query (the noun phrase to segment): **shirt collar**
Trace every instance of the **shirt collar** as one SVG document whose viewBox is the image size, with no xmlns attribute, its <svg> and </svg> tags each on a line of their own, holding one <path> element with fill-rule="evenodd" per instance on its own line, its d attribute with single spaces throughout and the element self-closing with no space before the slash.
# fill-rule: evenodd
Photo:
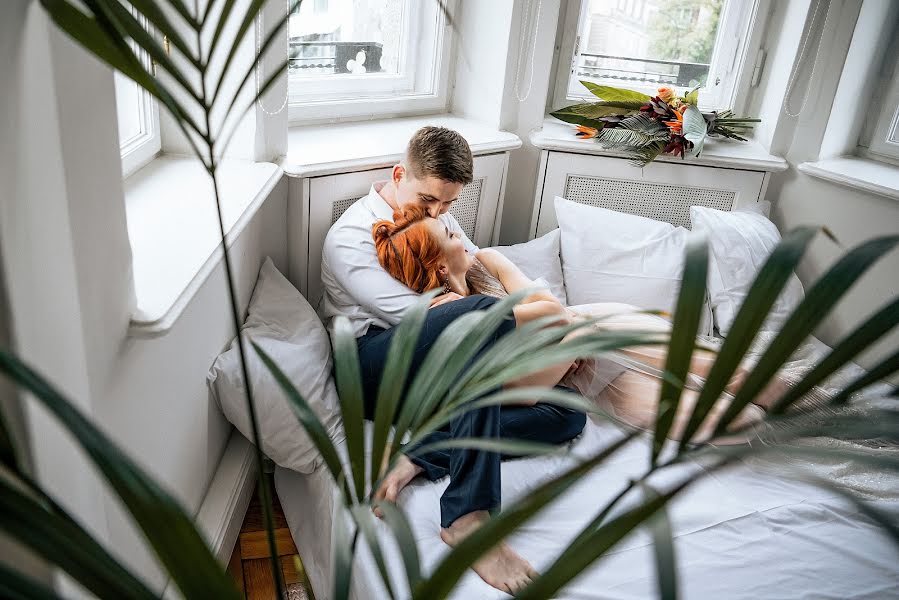
<svg viewBox="0 0 899 600">
<path fill-rule="evenodd" d="M 377 219 L 393 221 L 393 210 L 390 206 L 379 193 L 379 192 L 387 182 L 385 181 L 379 181 L 373 183 L 368 194 L 364 197 L 364 202 L 367 207 Z"/>
</svg>

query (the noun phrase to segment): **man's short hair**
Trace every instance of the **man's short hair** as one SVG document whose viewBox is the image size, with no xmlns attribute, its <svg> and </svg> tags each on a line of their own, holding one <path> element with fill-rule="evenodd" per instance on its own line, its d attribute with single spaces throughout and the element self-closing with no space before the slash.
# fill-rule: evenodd
<svg viewBox="0 0 899 600">
<path fill-rule="evenodd" d="M 427 126 L 420 129 L 413 135 L 406 149 L 406 166 L 417 180 L 430 176 L 447 182 L 467 184 L 473 180 L 473 161 L 470 148 L 466 140 L 456 131 L 442 127 Z"/>
</svg>

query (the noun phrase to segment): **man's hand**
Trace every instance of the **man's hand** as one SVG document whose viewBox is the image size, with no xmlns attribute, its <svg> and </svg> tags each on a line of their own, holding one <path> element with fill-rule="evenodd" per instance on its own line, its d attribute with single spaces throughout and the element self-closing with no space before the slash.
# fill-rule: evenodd
<svg viewBox="0 0 899 600">
<path fill-rule="evenodd" d="M 464 297 L 454 292 L 448 292 L 435 297 L 431 302 L 429 308 L 433 308 L 462 298 Z"/>
</svg>

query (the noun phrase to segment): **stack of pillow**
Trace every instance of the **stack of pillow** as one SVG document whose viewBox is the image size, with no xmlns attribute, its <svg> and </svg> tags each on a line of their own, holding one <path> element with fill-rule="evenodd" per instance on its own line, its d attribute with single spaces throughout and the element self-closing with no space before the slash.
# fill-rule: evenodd
<svg viewBox="0 0 899 600">
<path fill-rule="evenodd" d="M 527 243 L 497 249 L 511 259 L 531 278 L 543 277 L 556 297 L 570 307 L 608 301 L 626 303 L 648 310 L 674 311 L 680 287 L 687 241 L 690 235 L 702 234 L 708 239 L 710 259 L 707 302 L 699 334 L 726 336 L 756 274 L 781 238 L 777 229 L 766 215 L 770 203 L 764 202 L 729 212 L 698 206 L 691 207 L 692 230 L 648 218 L 578 203 L 556 196 L 555 207 L 559 228 Z M 772 309 L 764 328 L 776 330 L 802 298 L 802 286 L 794 274 Z M 554 285 L 561 278 L 564 286 Z"/>
<path fill-rule="evenodd" d="M 541 279 L 564 305 L 573 306 L 604 302 L 624 302 L 643 308 L 673 312 L 679 290 L 688 230 L 658 221 L 556 198 L 555 204 L 559 228 L 528 243 L 495 248 L 519 266 L 530 279 Z M 343 436 L 336 390 L 331 371 L 331 348 L 328 333 L 308 302 L 277 269 L 269 258 L 261 269 L 241 334 L 255 342 L 281 367 L 318 416 L 331 438 L 338 443 Z M 691 207 L 692 230 L 708 237 L 710 256 L 707 313 L 699 333 L 711 335 L 714 327 L 725 337 L 755 275 L 780 238 L 777 228 L 765 217 L 765 202 L 749 209 L 726 212 L 698 206 Z M 264 452 L 280 466 L 306 473 L 313 471 L 321 460 L 311 440 L 299 424 L 277 382 L 248 343 L 248 365 Z M 231 423 L 249 439 L 253 438 L 244 395 L 244 383 L 235 339 L 230 348 L 216 359 L 207 378 L 211 395 Z M 765 327 L 777 328 L 802 298 L 802 285 L 794 275 L 774 306 Z"/>
</svg>

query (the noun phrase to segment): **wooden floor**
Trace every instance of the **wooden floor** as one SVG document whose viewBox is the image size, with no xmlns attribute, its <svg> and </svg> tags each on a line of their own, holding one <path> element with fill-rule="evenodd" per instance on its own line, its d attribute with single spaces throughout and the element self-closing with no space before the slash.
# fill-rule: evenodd
<svg viewBox="0 0 899 600">
<path fill-rule="evenodd" d="M 270 554 L 258 492 L 254 490 L 254 494 L 242 525 L 240 533 L 229 563 L 228 570 L 238 583 L 238 587 L 243 590 L 246 600 L 277 600 L 276 588 L 269 558 Z M 273 496 L 273 517 L 277 549 L 284 581 L 288 588 L 288 600 L 315 600 L 302 567 L 296 547 L 292 539 L 279 501 L 276 495 L 271 475 L 267 475 L 269 479 L 269 487 Z"/>
</svg>

